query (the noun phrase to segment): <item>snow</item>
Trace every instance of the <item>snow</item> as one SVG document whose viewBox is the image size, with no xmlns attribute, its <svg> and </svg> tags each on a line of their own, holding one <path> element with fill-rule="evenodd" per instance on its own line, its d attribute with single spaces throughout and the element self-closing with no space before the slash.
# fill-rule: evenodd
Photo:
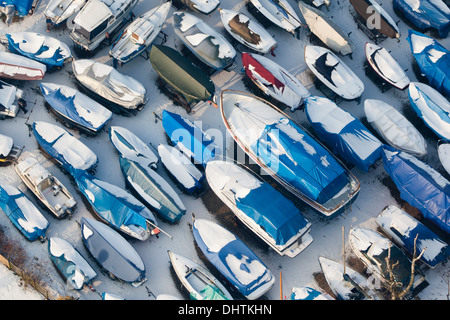
<svg viewBox="0 0 450 320">
<path fill-rule="evenodd" d="M 1 134 L 0 135 L 0 156 L 5 157 L 7 157 L 11 151 L 11 150 L 13 146 L 13 140 L 11 137 Z"/>
<path fill-rule="evenodd" d="M 258 242 L 252 241 L 252 234 L 246 231 L 244 241 L 275 275 L 275 285 L 264 295 L 271 300 L 280 300 L 280 280 L 283 296 L 289 296 L 293 287 L 309 286 L 318 289 L 314 274 L 322 271 L 317 257 L 322 256 L 342 262 L 342 230 L 344 226 L 346 241 L 350 227 L 362 225 L 377 229 L 374 219 L 388 204 L 401 204 L 391 195 L 390 188 L 381 182 L 387 175 L 382 165 L 378 165 L 367 173 L 355 168 L 351 169 L 361 182 L 361 190 L 357 200 L 353 203 L 350 210 L 329 221 L 324 221 L 308 208 L 301 211 L 312 224 L 311 231 L 314 241 L 307 249 L 294 258 L 282 257 L 272 250 L 267 250 Z M 194 245 L 192 233 L 187 224 L 192 221 L 187 213 L 178 224 L 159 223 L 160 227 L 173 236 L 173 240 L 163 234 L 144 242 L 129 240 L 131 244 L 141 257 L 146 267 L 148 281 L 145 285 L 135 288 L 126 283 L 111 280 L 101 272 L 93 283 L 94 292 L 86 288 L 77 292 L 61 278 L 49 258 L 47 247 L 48 243 L 29 243 L 1 211 L 0 224 L 6 236 L 22 245 L 30 257 L 30 265 L 34 265 L 36 259 L 51 291 L 60 296 L 73 296 L 82 300 L 101 300 L 99 293 L 107 292 L 131 300 L 154 300 L 158 297 L 181 297 L 181 293 L 171 277 L 167 250 L 178 252 L 193 260 L 200 260 Z M 129 128 L 146 143 L 155 146 L 167 142 L 161 123 L 154 114 L 159 116 L 164 109 L 181 114 L 193 121 L 202 121 L 204 129 L 214 128 L 223 132 L 226 149 L 232 148 L 232 143 L 217 109 L 206 103 L 199 103 L 190 114 L 174 104 L 159 91 L 155 83 L 156 73 L 148 61 L 138 57 L 117 70 L 138 80 L 148 89 L 149 103 L 134 117 L 114 116 L 110 124 Z M 344 30 L 351 33 L 350 37 L 355 46 L 352 60 L 349 56 L 341 57 L 366 85 L 362 100 L 371 98 L 386 101 L 406 116 L 425 137 L 428 149 L 427 163 L 445 174 L 438 158 L 436 142 L 437 137 L 429 133 L 410 108 L 407 91 L 391 89 L 383 93 L 365 74 L 363 66 L 365 60 L 364 45 L 369 38 L 359 30 L 350 13 L 351 4 L 346 1 L 332 1 L 329 10 L 322 8 Z M 26 94 L 29 112 L 25 115 L 20 111 L 16 118 L 1 121 L 0 133 L 12 137 L 17 145 L 25 146 L 26 150 L 42 156 L 25 123 L 40 121 L 58 123 L 44 108 L 43 97 L 31 90 L 39 86 L 40 80 L 19 83 Z M 265 55 L 282 66 L 298 79 L 315 95 L 324 96 L 313 84 L 313 80 L 304 61 L 303 47 L 309 43 L 307 30 L 301 27 L 299 40 L 284 30 L 268 27 L 269 31 L 279 44 L 274 56 Z M 84 217 L 92 217 L 72 181 L 70 176 L 65 174 L 52 161 L 44 161 L 46 168 L 64 184 L 78 200 L 78 207 L 71 220 L 52 220 L 46 237 L 57 236 L 71 242 L 98 273 L 95 261 L 81 243 L 81 231 L 78 223 Z M 84 136 L 73 130 L 68 130 L 98 154 L 99 160 L 96 177 L 122 187 L 126 184 L 117 159 L 117 154 L 105 130 L 92 137 Z M 411 65 L 414 60 L 406 38 L 409 25 L 394 13 L 391 0 L 379 0 L 383 7 L 399 24 L 401 37 L 399 42 L 395 39 L 387 39 L 381 43 L 404 68 L 411 81 L 418 81 Z M 43 299 L 29 287 L 24 288 L 12 271 L 0 264 L 0 299 Z M 424 271 L 430 285 L 417 295 L 422 300 L 447 300 L 448 288 L 447 278 L 448 264 Z M 13 23 L 9 27 L 0 20 L 0 33 L 28 31 L 47 33 L 43 11 L 49 0 L 42 0 L 35 14 Z M 242 82 L 241 61 L 237 57 L 235 70 L 216 72 L 212 76 L 218 92 L 227 89 L 246 91 Z M 200 198 L 178 192 L 189 213 L 194 213 L 199 218 L 222 222 L 224 218 L 217 212 L 208 210 Z M 61 70 L 46 74 L 44 81 L 71 86 L 75 85 L 69 74 L 73 70 L 69 64 Z M 356 101 L 342 101 L 338 105 L 359 119 L 364 119 L 364 107 Z M 12 167 L 0 167 L 0 181 L 18 185 L 26 191 Z M 215 10 L 209 16 L 197 15 L 215 29 L 228 36 L 222 25 L 219 12 Z M 166 45 L 175 46 L 175 37 L 171 22 L 175 8 L 172 7 L 162 31 L 169 35 Z M 50 30 L 50 35 L 72 46 L 68 28 L 63 27 Z M 247 13 L 244 3 L 239 0 L 228 0 L 221 3 L 221 7 Z M 110 48 L 106 46 L 99 49 L 91 59 L 113 65 L 108 53 Z M 140 1 L 133 13 L 138 16 L 154 7 L 154 1 Z M 307 120 L 303 110 L 299 109 L 288 115 L 300 123 L 306 124 Z M 174 184 L 161 165 L 157 170 L 168 182 Z M 446 47 L 450 47 L 450 38 L 438 40 Z M 295 0 L 288 0 L 295 10 L 300 13 Z M 227 229 L 234 232 L 239 230 L 231 225 Z M 353 256 L 350 250 L 346 250 L 347 256 Z M 149 296 L 146 287 L 154 294 Z"/>
</svg>

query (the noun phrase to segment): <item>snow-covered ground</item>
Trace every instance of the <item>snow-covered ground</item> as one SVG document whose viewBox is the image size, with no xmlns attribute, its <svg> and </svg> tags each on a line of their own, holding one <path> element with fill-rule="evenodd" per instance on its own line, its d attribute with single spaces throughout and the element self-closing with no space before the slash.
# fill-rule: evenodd
<svg viewBox="0 0 450 320">
<path fill-rule="evenodd" d="M 200 261 L 189 226 L 192 212 L 199 218 L 215 220 L 237 234 L 260 258 L 269 268 L 276 277 L 276 282 L 264 297 L 277 301 L 280 297 L 280 281 L 282 281 L 282 295 L 289 298 L 292 287 L 305 286 L 320 288 L 313 274 L 321 272 L 318 258 L 322 256 L 341 262 L 343 249 L 342 232 L 344 227 L 346 240 L 349 228 L 359 225 L 376 229 L 375 218 L 385 206 L 397 203 L 395 185 L 386 183 L 388 176 L 380 162 L 367 173 L 353 167 L 352 171 L 361 181 L 361 191 L 358 198 L 349 211 L 329 221 L 323 221 L 315 213 L 303 208 L 304 215 L 312 224 L 311 234 L 314 240 L 310 246 L 295 258 L 281 257 L 273 251 L 268 249 L 250 233 L 225 216 L 218 201 L 209 191 L 203 196 L 207 201 L 178 192 L 187 209 L 187 214 L 175 226 L 159 221 L 159 227 L 173 236 L 173 240 L 163 234 L 144 242 L 129 240 L 145 263 L 148 281 L 136 289 L 127 283 L 112 280 L 102 273 L 82 243 L 79 223 L 82 217 L 92 217 L 71 179 L 39 152 L 35 138 L 29 132 L 27 125 L 37 121 L 46 121 L 60 124 L 46 109 L 39 88 L 39 82 L 23 82 L 18 85 L 25 91 L 29 112 L 0 122 L 0 133 L 13 137 L 15 144 L 25 147 L 23 155 L 33 153 L 56 176 L 62 181 L 77 198 L 79 205 L 72 219 L 58 220 L 43 211 L 50 222 L 47 237 L 61 237 L 72 243 L 98 272 L 98 277 L 93 283 L 94 292 L 87 287 L 78 292 L 65 283 L 51 262 L 46 243 L 28 242 L 4 214 L 0 214 L 0 224 L 5 234 L 1 235 L 21 244 L 28 254 L 29 264 L 37 264 L 48 288 L 57 295 L 70 296 L 84 300 L 101 299 L 100 294 L 107 291 L 127 299 L 152 299 L 161 294 L 182 296 L 171 273 L 167 250 Z M 160 115 L 164 109 L 181 114 L 193 121 L 201 121 L 204 130 L 217 129 L 226 137 L 226 130 L 218 110 L 207 103 L 199 103 L 191 114 L 172 103 L 155 85 L 156 74 L 149 61 L 140 57 L 117 70 L 135 78 L 145 85 L 149 102 L 136 116 L 126 117 L 115 114 L 108 127 L 114 125 L 126 127 L 154 148 L 166 139 L 161 123 L 154 114 Z M 328 14 L 350 37 L 354 46 L 353 57 L 341 57 L 363 81 L 365 88 L 361 102 L 342 102 L 338 105 L 360 119 L 364 118 L 363 99 L 379 99 L 390 103 L 410 119 L 426 138 L 429 152 L 426 162 L 449 178 L 440 164 L 436 149 L 437 137 L 431 133 L 409 107 L 407 92 L 391 89 L 384 93 L 364 74 L 364 45 L 370 39 L 359 30 L 350 13 L 351 6 L 348 1 L 332 0 Z M 303 57 L 303 50 L 308 41 L 306 29 L 302 28 L 299 39 L 285 31 L 272 26 L 267 29 L 279 44 L 274 56 L 266 55 L 297 77 L 313 94 L 324 95 L 314 87 Z M 124 188 L 124 179 L 120 170 L 117 154 L 109 139 L 107 131 L 103 131 L 94 137 L 80 135 L 75 131 L 70 131 L 95 152 L 100 159 L 96 177 Z M 399 24 L 401 35 L 400 41 L 388 39 L 381 43 L 407 72 L 411 80 L 417 79 L 412 67 L 413 59 L 406 37 L 409 26 L 394 13 L 391 0 L 381 0 L 383 7 Z M 424 300 L 448 300 L 449 288 L 449 265 L 440 265 L 434 269 L 426 270 L 426 277 L 430 285 L 417 296 Z M 43 0 L 34 15 L 7 26 L 0 21 L 0 33 L 19 31 L 33 31 L 47 34 L 43 12 L 48 0 Z M 0 299 L 40 299 L 38 295 L 28 290 L 24 292 L 17 285 L 12 272 L 0 265 Z M 215 73 L 212 77 L 218 94 L 225 89 L 246 90 L 242 80 L 241 61 L 238 54 L 234 70 Z M 43 80 L 75 87 L 74 80 L 70 77 L 71 67 L 69 63 L 62 70 L 47 74 Z M 14 184 L 31 196 L 15 172 L 13 166 L 0 168 L 0 182 Z M 181 49 L 181 44 L 174 34 L 172 25 L 173 6 L 163 30 L 168 36 L 166 45 Z M 194 13 L 230 39 L 221 25 L 219 11 L 206 16 Z M 63 27 L 51 30 L 50 35 L 72 46 L 68 28 Z M 246 12 L 245 1 L 233 0 L 222 0 L 221 7 Z M 137 16 L 159 4 L 159 0 L 141 0 L 134 12 Z M 92 59 L 112 65 L 107 46 L 102 48 Z M 310 129 L 304 111 L 300 110 L 289 114 L 296 120 Z M 157 171 L 173 185 L 161 164 Z M 296 0 L 288 0 L 299 16 L 300 12 Z M 438 41 L 446 47 L 450 47 L 449 38 Z M 345 239 L 345 253 L 352 255 Z M 231 139 L 227 138 L 223 142 L 230 146 Z"/>
</svg>

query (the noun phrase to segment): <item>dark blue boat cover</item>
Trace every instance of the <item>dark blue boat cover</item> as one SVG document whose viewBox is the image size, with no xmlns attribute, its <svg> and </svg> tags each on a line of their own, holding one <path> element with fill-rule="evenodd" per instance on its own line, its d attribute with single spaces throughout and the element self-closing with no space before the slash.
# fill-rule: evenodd
<svg viewBox="0 0 450 320">
<path fill-rule="evenodd" d="M 1 6 L 14 5 L 16 9 L 17 14 L 19 17 L 23 17 L 27 16 L 31 9 L 33 4 L 34 0 L 3 0 L 0 2 Z"/>
<path fill-rule="evenodd" d="M 66 96 L 62 93 L 60 89 L 54 90 L 50 88 L 45 87 L 45 84 L 41 83 L 41 90 L 43 94 L 45 99 L 49 105 L 59 113 L 79 125 L 91 131 L 97 132 L 102 129 L 105 125 L 107 121 L 109 121 L 112 115 L 105 121 L 98 123 L 95 120 L 89 121 L 89 116 L 96 117 L 88 110 L 86 110 L 86 114 L 80 115 L 78 112 L 74 102 L 75 98 L 75 95 L 70 96 Z"/>
<path fill-rule="evenodd" d="M 115 186 L 100 180 L 85 172 L 80 172 L 74 176 L 79 189 L 92 206 L 96 213 L 109 224 L 118 230 L 122 225 L 127 226 L 135 225 L 147 229 L 147 219 L 154 223 L 156 220 L 151 212 L 141 203 L 125 191 Z"/>
<path fill-rule="evenodd" d="M 164 129 L 169 137 L 174 146 L 178 145 L 183 152 L 194 159 L 194 163 L 206 165 L 206 163 L 216 157 L 220 151 L 212 139 L 203 132 L 202 129 L 187 119 L 184 118 L 180 115 L 163 110 L 162 121 Z"/>
<path fill-rule="evenodd" d="M 310 97 L 305 101 L 307 117 L 317 135 L 331 150 L 335 154 L 339 155 L 348 162 L 365 171 L 369 170 L 370 166 L 374 165 L 377 160 L 381 159 L 381 149 L 383 144 L 356 118 L 349 113 L 338 107 L 331 100 L 320 97 Z M 325 117 L 319 116 L 317 119 L 315 113 L 327 113 Z"/>
<path fill-rule="evenodd" d="M 430 85 L 444 95 L 450 96 L 450 53 L 447 49 L 434 39 L 414 30 L 409 30 L 409 36 L 406 38 L 409 42 L 412 53 L 421 71 L 425 75 L 428 80 Z"/>
<path fill-rule="evenodd" d="M 276 245 L 283 245 L 307 225 L 308 221 L 303 217 L 299 209 L 289 200 L 267 183 L 263 183 L 260 187 L 253 189 L 243 198 L 236 198 L 236 207 L 252 219 L 266 231 L 275 241 Z M 261 199 L 270 199 L 270 201 L 261 201 Z"/>
<path fill-rule="evenodd" d="M 41 237 L 44 237 L 49 225 L 48 221 L 43 216 L 28 198 L 28 197 L 17 188 L 7 185 L 0 185 L 0 207 L 6 215 L 17 228 L 29 241 L 33 241 Z M 25 209 L 29 212 L 24 212 Z"/>
<path fill-rule="evenodd" d="M 450 28 L 450 11 L 448 7 L 443 1 L 439 0 L 435 1 L 431 0 L 416 0 L 412 1 L 408 0 L 394 0 L 393 5 L 394 9 L 399 11 L 418 28 L 425 31 L 425 29 L 432 28 L 436 29 L 439 33 L 440 37 L 445 38 L 447 35 Z"/>
<path fill-rule="evenodd" d="M 436 171 L 424 163 L 412 156 L 386 145 L 383 148 L 383 158 L 384 168 L 391 177 L 399 190 L 401 197 L 411 205 L 419 209 L 425 218 L 431 221 L 443 230 L 450 234 L 450 182 L 445 179 Z"/>
<path fill-rule="evenodd" d="M 146 268 L 141 258 L 129 242 L 118 233 L 103 223 L 92 219 L 88 219 L 83 217 L 81 221 L 82 240 L 87 249 L 100 265 L 118 278 L 132 284 L 142 282 L 146 279 Z"/>
<path fill-rule="evenodd" d="M 289 119 L 284 118 L 279 121 L 267 126 L 261 136 L 251 147 L 253 151 L 264 163 L 267 166 L 286 182 L 290 184 L 300 191 L 308 197 L 320 203 L 324 203 L 341 191 L 343 187 L 350 182 L 345 170 L 327 150 L 323 147 L 307 133 Z"/>
<path fill-rule="evenodd" d="M 273 276 L 269 269 L 264 264 L 241 240 L 233 235 L 233 239 L 220 248 L 210 248 L 207 243 L 203 240 L 202 235 L 205 235 L 204 230 L 199 232 L 197 225 L 198 220 L 195 220 L 193 226 L 193 236 L 198 246 L 206 257 L 239 292 L 245 296 L 249 296 L 261 286 L 263 286 L 273 280 Z M 212 226 L 207 232 L 211 232 L 218 231 Z M 202 228 L 211 226 L 202 224 Z M 215 236 L 220 237 L 220 233 Z"/>
</svg>

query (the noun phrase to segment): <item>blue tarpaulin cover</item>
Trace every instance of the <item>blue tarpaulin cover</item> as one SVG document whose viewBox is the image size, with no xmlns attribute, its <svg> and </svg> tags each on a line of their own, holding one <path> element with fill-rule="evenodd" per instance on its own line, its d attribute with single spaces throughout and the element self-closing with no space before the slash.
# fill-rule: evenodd
<svg viewBox="0 0 450 320">
<path fill-rule="evenodd" d="M 382 143 L 356 118 L 349 113 L 343 110 L 330 100 L 322 97 L 309 97 L 306 101 L 306 114 L 314 130 L 321 140 L 325 142 L 330 148 L 332 152 L 339 155 L 348 162 L 356 166 L 360 169 L 366 171 L 381 157 L 381 151 Z"/>
<path fill-rule="evenodd" d="M 194 238 L 198 246 L 205 256 L 240 293 L 247 297 L 262 287 L 267 287 L 267 291 L 273 284 L 274 279 L 273 275 L 260 259 L 238 238 L 224 228 L 209 220 L 196 219 L 193 224 L 193 232 Z"/>
<path fill-rule="evenodd" d="M 436 171 L 424 163 L 412 156 L 388 146 L 384 146 L 382 155 L 385 170 L 389 174 L 399 190 L 401 197 L 411 205 L 419 209 L 425 218 L 431 221 L 443 230 L 450 234 L 450 183 Z"/>
<path fill-rule="evenodd" d="M 330 154 L 327 150 L 323 147 L 307 133 L 289 119 L 284 118 L 279 121 L 267 126 L 261 136 L 251 147 L 254 153 L 269 167 L 280 177 L 310 198 L 320 203 L 324 203 L 337 194 L 349 181 L 345 170 Z"/>
<path fill-rule="evenodd" d="M 409 35 L 407 38 L 410 44 L 411 51 L 421 71 L 426 77 L 428 80 L 430 85 L 444 95 L 450 96 L 450 53 L 447 49 L 434 39 L 417 31 L 409 30 Z"/>
<path fill-rule="evenodd" d="M 299 209 L 289 200 L 267 183 L 263 183 L 260 187 L 253 189 L 243 198 L 236 198 L 236 207 L 252 219 L 266 231 L 275 241 L 276 245 L 283 245 L 307 225 L 308 221 L 303 217 Z M 270 199 L 270 201 L 261 201 L 261 199 Z"/>
<path fill-rule="evenodd" d="M 96 132 L 102 129 L 106 123 L 106 122 L 110 120 L 112 116 L 111 112 L 107 110 L 101 110 L 103 107 L 99 105 L 94 101 L 86 97 L 84 98 L 86 103 L 89 103 L 84 110 L 83 114 L 80 114 L 75 103 L 76 95 L 81 93 L 73 91 L 73 94 L 69 96 L 64 95 L 61 91 L 61 88 L 52 88 L 41 82 L 41 90 L 47 103 L 60 114 L 84 128 L 91 131 Z M 94 109 L 96 104 L 98 109 Z"/>
<path fill-rule="evenodd" d="M 413 1 L 401 0 L 394 0 L 393 5 L 394 9 L 399 11 L 418 28 L 424 31 L 429 28 L 433 28 L 438 30 L 440 37 L 445 38 L 447 35 L 450 28 L 450 11 L 447 5 L 442 0 L 435 1 L 431 0 L 417 0 Z"/>
<path fill-rule="evenodd" d="M 48 221 L 46 220 L 26 195 L 16 188 L 8 185 L 0 185 L 0 207 L 6 215 L 11 221 L 22 233 L 29 241 L 34 241 L 40 237 L 44 237 L 49 225 Z"/>
<path fill-rule="evenodd" d="M 202 129 L 187 119 L 184 118 L 180 115 L 164 110 L 162 116 L 162 121 L 164 129 L 172 143 L 179 146 L 188 156 L 192 156 L 196 164 L 202 164 L 205 166 L 207 162 L 214 158 L 220 150 L 217 147 L 213 140 L 202 131 Z"/>
<path fill-rule="evenodd" d="M 100 180 L 84 172 L 80 172 L 74 176 L 79 189 L 92 206 L 96 213 L 113 227 L 118 229 L 122 226 L 129 226 L 134 225 L 139 226 L 146 230 L 147 226 L 147 219 L 154 223 L 155 219 L 152 213 L 141 203 L 125 191 L 115 186 Z"/>
<path fill-rule="evenodd" d="M 30 11 L 32 7 L 34 0 L 1 0 L 1 2 L 0 2 L 2 6 L 10 5 L 14 5 L 16 9 L 18 17 L 23 17 L 27 15 Z"/>
</svg>

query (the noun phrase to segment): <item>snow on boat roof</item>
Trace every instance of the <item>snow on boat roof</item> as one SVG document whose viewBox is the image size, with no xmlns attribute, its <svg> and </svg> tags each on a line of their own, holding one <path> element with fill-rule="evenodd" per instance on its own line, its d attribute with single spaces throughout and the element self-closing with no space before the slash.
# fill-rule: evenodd
<svg viewBox="0 0 450 320">
<path fill-rule="evenodd" d="M 0 155 L 3 157 L 7 157 L 11 151 L 11 150 L 13 146 L 13 140 L 11 137 L 0 134 Z"/>
<path fill-rule="evenodd" d="M 30 78 L 43 78 L 48 68 L 43 64 L 39 62 L 30 59 L 23 56 L 8 52 L 0 52 L 0 73 L 7 75 L 11 77 L 16 77 L 16 75 L 21 74 L 27 75 Z"/>
<path fill-rule="evenodd" d="M 97 274 L 95 271 L 74 247 L 67 241 L 61 238 L 55 237 L 51 237 L 49 240 L 49 251 L 53 256 L 58 257 L 62 257 L 64 254 L 64 258 L 66 261 L 73 262 L 84 274 L 72 279 L 79 288 L 81 287 L 84 281 L 84 277 L 91 279 L 97 276 Z"/>
<path fill-rule="evenodd" d="M 122 12 L 122 8 L 129 2 L 132 0 L 90 0 L 83 8 L 75 18 L 74 23 L 83 27 L 87 31 L 91 31 L 97 27 L 101 23 L 107 19 L 112 16 L 116 16 Z"/>
<path fill-rule="evenodd" d="M 79 140 L 73 136 L 67 131 L 56 125 L 41 121 L 36 121 L 34 124 L 34 129 L 46 143 L 51 144 L 51 147 L 55 149 L 74 169 L 86 170 L 92 167 L 97 161 L 97 156 L 85 145 Z"/>
</svg>

